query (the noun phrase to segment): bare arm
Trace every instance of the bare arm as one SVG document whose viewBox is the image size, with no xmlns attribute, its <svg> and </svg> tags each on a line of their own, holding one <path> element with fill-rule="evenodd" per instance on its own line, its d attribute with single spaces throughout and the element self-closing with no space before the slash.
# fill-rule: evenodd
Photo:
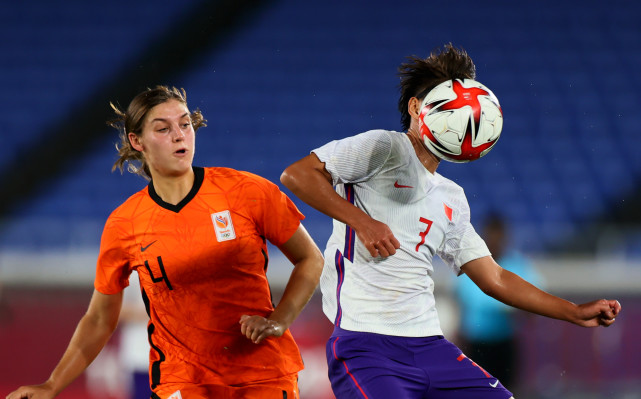
<svg viewBox="0 0 641 399">
<path fill-rule="evenodd" d="M 255 315 L 243 315 L 240 320 L 241 332 L 255 343 L 259 343 L 264 339 L 270 336 L 280 337 L 290 326 L 311 298 L 318 285 L 323 266 L 323 258 L 320 251 L 301 223 L 291 238 L 279 248 L 293 264 L 294 268 L 279 304 L 268 318 Z"/>
<path fill-rule="evenodd" d="M 325 168 L 325 164 L 319 160 L 317 156 L 312 153 L 286 168 L 281 177 L 281 182 L 303 201 L 323 213 L 352 227 L 355 231 L 359 239 L 365 246 L 373 257 L 394 255 L 400 244 L 387 225 L 371 218 L 371 217 L 336 193 L 333 187 L 331 176 Z"/>
<path fill-rule="evenodd" d="M 94 290 L 87 312 L 81 319 L 63 356 L 49 378 L 44 384 L 22 387 L 8 395 L 6 399 L 18 399 L 22 398 L 41 399 L 53 398 L 57 395 L 85 370 L 100 352 L 116 328 L 122 301 L 122 293 L 111 295 L 106 295 Z"/>
<path fill-rule="evenodd" d="M 537 288 L 517 275 L 499 266 L 490 255 L 469 262 L 462 266 L 462 269 L 481 290 L 488 295 L 508 305 L 540 315 L 570 322 L 584 327 L 609 326 L 614 323 L 616 315 L 620 312 L 621 306 L 618 301 L 602 299 L 578 305 L 548 293 Z"/>
</svg>

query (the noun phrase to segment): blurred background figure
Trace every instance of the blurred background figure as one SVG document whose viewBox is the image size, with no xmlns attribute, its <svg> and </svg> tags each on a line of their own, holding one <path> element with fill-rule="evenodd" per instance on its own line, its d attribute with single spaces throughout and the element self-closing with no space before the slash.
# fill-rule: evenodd
<svg viewBox="0 0 641 399">
<path fill-rule="evenodd" d="M 149 319 L 141 296 L 139 279 L 137 273 L 132 273 L 129 279 L 130 283 L 128 289 L 124 290 L 123 301 L 118 330 L 120 339 L 119 346 L 120 362 L 126 375 L 125 380 L 129 389 L 127 390 L 129 399 L 149 399 L 151 395 L 149 380 L 149 349 L 147 327 Z"/>
<path fill-rule="evenodd" d="M 519 367 L 519 331 L 518 318 L 531 316 L 525 313 L 520 312 L 484 294 L 465 274 L 454 281 L 454 291 L 460 307 L 460 317 L 459 344 L 464 353 L 501 381 L 501 383 L 512 388 L 518 397 Z M 497 213 L 490 213 L 479 230 L 494 258 L 503 268 L 520 276 L 539 288 L 543 288 L 541 276 L 537 273 L 532 264 L 524 255 L 510 247 L 509 229 L 504 218 Z"/>
</svg>

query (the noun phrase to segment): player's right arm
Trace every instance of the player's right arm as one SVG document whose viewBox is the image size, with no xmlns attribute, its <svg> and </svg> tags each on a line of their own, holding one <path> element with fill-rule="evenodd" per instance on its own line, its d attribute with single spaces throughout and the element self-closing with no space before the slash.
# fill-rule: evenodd
<svg viewBox="0 0 641 399">
<path fill-rule="evenodd" d="M 38 399 L 48 399 L 53 398 L 57 395 L 85 370 L 100 352 L 116 328 L 122 303 L 123 293 L 107 295 L 94 290 L 87 312 L 81 319 L 62 358 L 47 381 L 40 385 L 24 386 L 9 394 L 5 399 L 19 399 L 23 398 Z"/>
<path fill-rule="evenodd" d="M 400 248 L 400 244 L 387 225 L 372 218 L 364 212 L 337 194 L 333 187 L 332 177 L 318 157 L 313 153 L 288 166 L 280 177 L 281 182 L 299 198 L 306 203 L 321 212 L 353 228 L 361 241 L 373 257 L 380 256 L 384 257 L 395 254 L 397 248 Z"/>
</svg>

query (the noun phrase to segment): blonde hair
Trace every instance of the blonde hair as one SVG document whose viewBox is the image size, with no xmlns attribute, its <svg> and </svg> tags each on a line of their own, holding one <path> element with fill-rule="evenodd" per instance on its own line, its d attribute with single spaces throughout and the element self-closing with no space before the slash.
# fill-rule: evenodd
<svg viewBox="0 0 641 399">
<path fill-rule="evenodd" d="M 112 103 L 110 105 L 117 117 L 107 122 L 108 126 L 118 129 L 120 142 L 116 146 L 119 157 L 112 167 L 112 171 L 119 169 L 122 174 L 126 163 L 129 172 L 139 175 L 148 180 L 152 179 L 150 171 L 143 154 L 132 146 L 128 136 L 129 133 L 135 133 L 139 138 L 142 134 L 144 121 L 148 113 L 156 106 L 172 99 L 179 101 L 187 107 L 186 94 L 185 89 L 159 85 L 154 88 L 149 88 L 137 95 L 130 103 L 125 113 Z M 201 127 L 206 126 L 206 121 L 198 109 L 190 113 L 191 122 L 195 133 Z"/>
</svg>

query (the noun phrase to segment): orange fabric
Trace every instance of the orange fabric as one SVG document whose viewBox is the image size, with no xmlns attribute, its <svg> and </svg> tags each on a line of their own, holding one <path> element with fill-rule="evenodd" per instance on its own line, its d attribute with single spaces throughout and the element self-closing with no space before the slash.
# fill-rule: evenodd
<svg viewBox="0 0 641 399">
<path fill-rule="evenodd" d="M 270 290 L 266 276 L 267 258 L 266 239 L 277 246 L 287 241 L 297 229 L 303 216 L 275 184 L 255 175 L 226 168 L 194 168 L 196 179 L 193 190 L 178 207 L 163 203 L 155 194 L 153 184 L 132 196 L 109 216 L 103 233 L 94 288 L 105 294 L 117 293 L 126 287 L 130 273 L 136 269 L 141 281 L 141 288 L 150 316 L 148 329 L 150 340 L 150 376 L 152 389 L 176 390 L 185 384 L 237 385 L 295 374 L 303 368 L 299 350 L 288 330 L 281 338 L 270 338 L 257 345 L 241 335 L 239 321 L 242 314 L 268 316 L 273 310 Z"/>
<path fill-rule="evenodd" d="M 157 396 L 163 399 L 178 397 L 185 399 L 279 399 L 287 398 L 288 399 L 299 399 L 300 397 L 297 381 L 297 375 L 291 375 L 269 380 L 261 381 L 249 384 L 235 386 L 203 385 L 196 386 L 192 385 L 186 385 L 182 386 L 177 389 L 163 389 L 156 392 Z"/>
</svg>

